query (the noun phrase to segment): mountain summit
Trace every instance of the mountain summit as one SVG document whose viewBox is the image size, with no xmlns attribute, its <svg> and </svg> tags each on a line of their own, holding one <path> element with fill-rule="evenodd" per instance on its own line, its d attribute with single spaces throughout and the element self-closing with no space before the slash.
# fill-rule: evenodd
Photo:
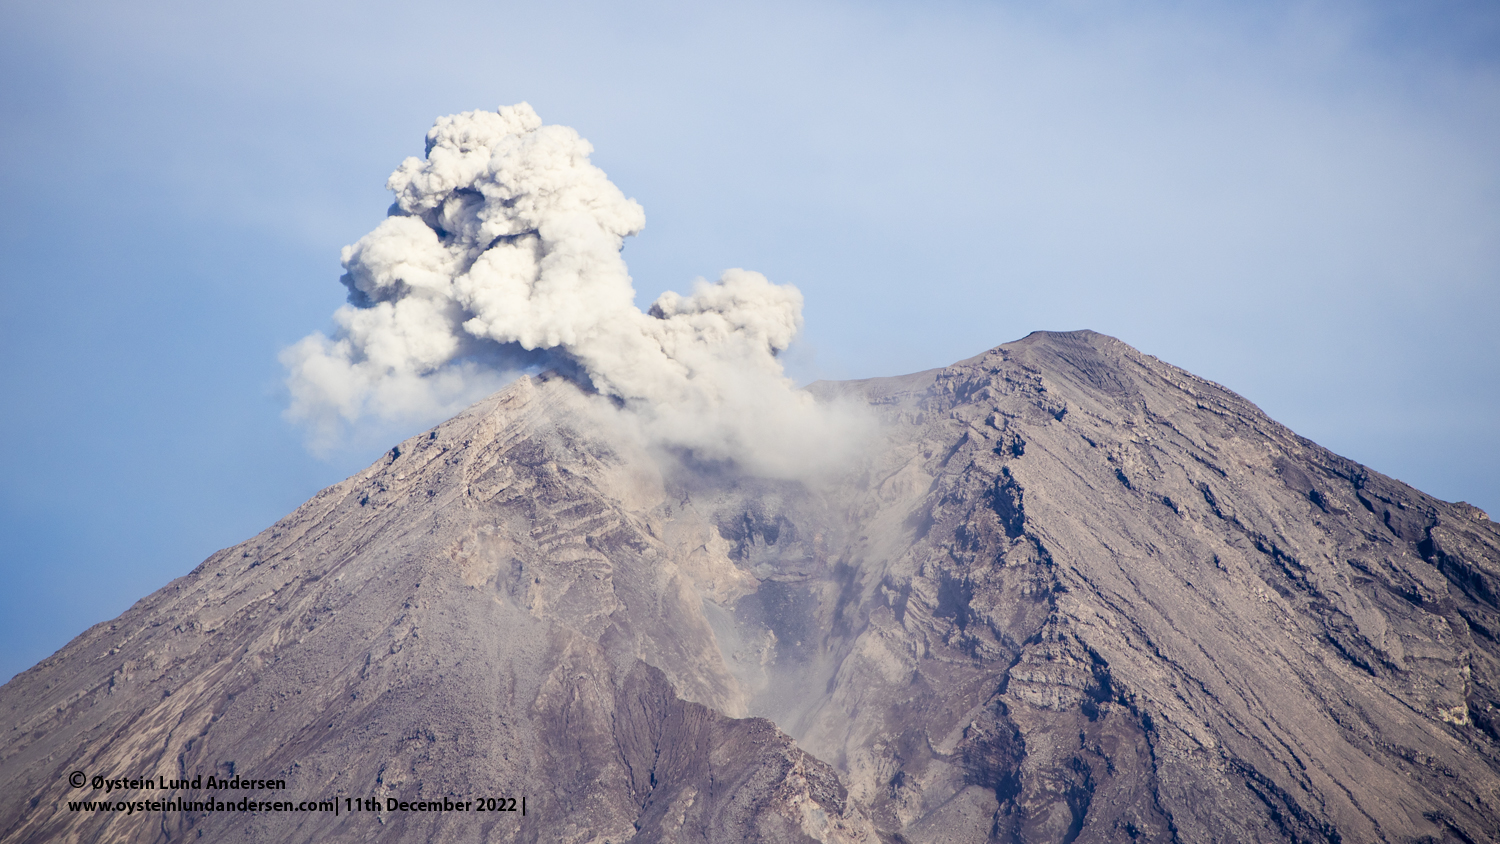
<svg viewBox="0 0 1500 844">
<path fill-rule="evenodd" d="M 315 497 L 259 536 L 224 551 L 0 688 L 0 841 L 338 841 L 1335 842 L 1500 842 L 1500 529 L 1475 507 L 1441 502 L 1296 436 L 1239 396 L 1100 334 L 1040 332 L 946 368 L 900 377 L 811 385 L 815 396 L 867 404 L 883 423 L 873 444 L 843 472 L 804 481 L 768 480 L 686 454 L 664 455 L 612 426 L 609 403 L 560 377 L 524 378 Z M 245 801 L 312 802 L 302 809 L 118 808 L 117 801 Z M 192 784 L 210 777 L 249 788 L 226 790 Z"/>
</svg>

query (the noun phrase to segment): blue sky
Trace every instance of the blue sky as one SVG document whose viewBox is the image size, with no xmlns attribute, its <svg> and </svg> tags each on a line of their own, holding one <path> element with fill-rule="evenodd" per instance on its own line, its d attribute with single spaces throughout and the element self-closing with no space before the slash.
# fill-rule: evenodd
<svg viewBox="0 0 1500 844">
<path fill-rule="evenodd" d="M 383 182 L 438 115 L 528 100 L 547 121 L 573 126 L 596 146 L 593 160 L 646 209 L 647 227 L 625 250 L 641 301 L 739 266 L 804 291 L 806 332 L 787 359 L 799 380 L 897 374 L 946 364 L 1039 329 L 1095 328 L 1242 393 L 1302 435 L 1438 496 L 1500 510 L 1500 36 L 1500 8 L 1491 3 L 767 3 L 744 5 L 509 3 L 124 4 L 0 2 L 0 265 L 4 473 L 0 475 L 0 678 L 10 677 L 224 547 L 245 539 L 414 430 L 368 428 L 328 459 L 313 458 L 280 414 L 286 400 L 277 352 L 313 330 L 325 330 L 342 299 L 338 250 L 375 226 L 391 201 Z"/>
</svg>

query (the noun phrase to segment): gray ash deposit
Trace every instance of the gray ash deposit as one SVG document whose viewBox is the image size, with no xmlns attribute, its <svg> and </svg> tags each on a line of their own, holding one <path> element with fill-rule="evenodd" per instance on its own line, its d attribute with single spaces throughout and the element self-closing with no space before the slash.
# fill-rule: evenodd
<svg viewBox="0 0 1500 844">
<path fill-rule="evenodd" d="M 1295 435 L 1231 392 L 1094 332 L 1040 333 L 938 371 L 809 387 L 818 398 L 866 404 L 883 423 L 859 458 L 814 480 L 767 479 L 632 438 L 610 423 L 608 401 L 558 376 L 524 378 L 315 497 L 259 536 L 222 552 L 0 688 L 0 841 L 339 841 L 1340 842 L 1500 842 L 1500 529 L 1476 508 L 1437 500 Z M 74 770 L 92 776 L 285 781 L 252 799 L 425 804 L 525 797 L 527 811 L 71 811 L 69 801 L 115 798 L 68 782 Z M 128 800 L 204 799 L 205 791 L 130 792 Z"/>
</svg>

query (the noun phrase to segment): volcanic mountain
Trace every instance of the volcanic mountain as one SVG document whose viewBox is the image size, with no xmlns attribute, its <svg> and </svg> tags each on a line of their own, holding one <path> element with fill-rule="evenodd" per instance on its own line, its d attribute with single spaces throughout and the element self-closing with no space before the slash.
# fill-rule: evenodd
<svg viewBox="0 0 1500 844">
<path fill-rule="evenodd" d="M 771 481 L 682 455 L 667 459 L 611 426 L 609 402 L 556 375 L 523 379 L 320 494 L 257 537 L 224 551 L 0 688 L 0 841 L 1051 842 L 1500 842 L 1500 529 L 1475 507 L 1439 501 L 1293 434 L 1237 395 L 1095 332 L 1038 333 L 941 370 L 808 388 L 822 399 L 863 402 L 885 423 L 862 459 L 840 476 Z M 235 800 L 315 802 L 302 810 L 70 808 L 69 801 Z M 252 787 L 229 791 L 185 784 L 210 777 Z"/>
</svg>

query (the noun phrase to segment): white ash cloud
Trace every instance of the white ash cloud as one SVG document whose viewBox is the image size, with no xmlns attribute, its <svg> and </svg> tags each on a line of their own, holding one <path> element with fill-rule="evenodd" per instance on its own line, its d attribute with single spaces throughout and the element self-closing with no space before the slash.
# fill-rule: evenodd
<svg viewBox="0 0 1500 844">
<path fill-rule="evenodd" d="M 314 447 L 330 447 L 348 426 L 363 419 L 416 420 L 447 415 L 498 388 L 527 365 L 560 364 L 600 393 L 614 398 L 651 438 L 708 459 L 733 460 L 763 474 L 795 475 L 849 451 L 863 425 L 852 411 L 818 405 L 786 379 L 776 354 L 787 348 L 801 328 L 802 295 L 792 286 L 772 284 L 758 273 L 731 268 L 714 284 L 699 280 L 690 294 L 664 293 L 646 313 L 634 305 L 635 292 L 621 253 L 624 238 L 644 228 L 644 212 L 588 160 L 593 147 L 570 128 L 544 124 L 525 103 L 490 112 L 476 111 L 440 118 L 427 135 L 427 155 L 405 159 L 386 184 L 397 197 L 388 218 L 342 254 L 350 303 L 335 311 L 336 335 L 312 334 L 282 352 L 291 398 L 288 416 L 309 426 Z"/>
</svg>

